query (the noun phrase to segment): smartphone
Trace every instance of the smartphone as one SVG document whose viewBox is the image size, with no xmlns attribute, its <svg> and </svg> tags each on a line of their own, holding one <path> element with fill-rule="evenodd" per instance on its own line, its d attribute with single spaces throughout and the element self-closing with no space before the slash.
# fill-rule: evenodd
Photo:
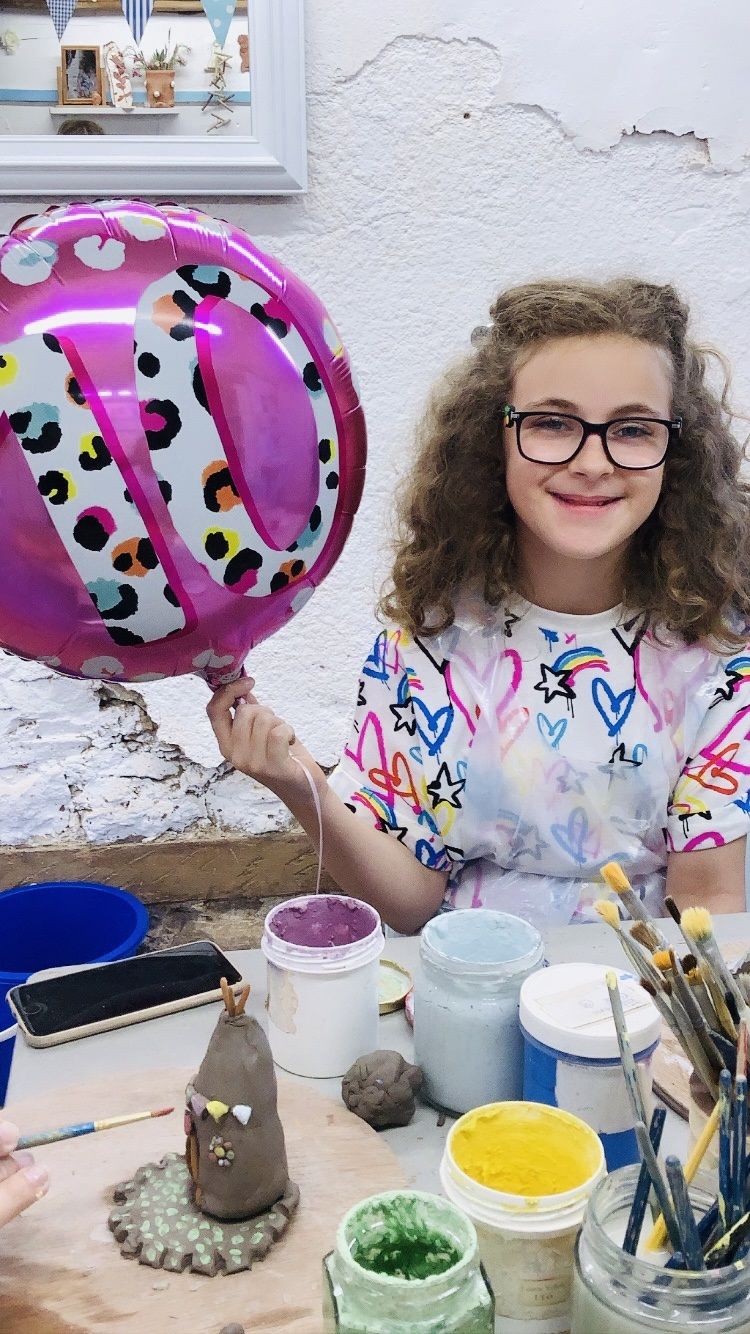
<svg viewBox="0 0 750 1334">
<path fill-rule="evenodd" d="M 204 940 L 75 971 L 71 973 L 21 985 L 10 990 L 6 999 L 29 1046 L 51 1046 L 222 999 L 221 979 L 225 977 L 232 991 L 242 990 L 242 976 L 214 943 Z"/>
</svg>

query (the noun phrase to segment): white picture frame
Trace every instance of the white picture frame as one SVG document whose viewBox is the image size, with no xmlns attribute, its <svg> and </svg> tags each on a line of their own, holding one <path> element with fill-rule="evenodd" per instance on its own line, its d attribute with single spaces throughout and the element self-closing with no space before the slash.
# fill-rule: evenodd
<svg viewBox="0 0 750 1334">
<path fill-rule="evenodd" d="M 303 0 L 252 0 L 249 8 L 250 80 L 253 133 L 247 136 L 160 136 L 158 170 L 154 170 L 154 139 L 146 135 L 67 136 L 45 135 L 0 135 L 0 195 L 54 200 L 63 198 L 148 197 L 277 195 L 305 192 L 307 183 Z"/>
</svg>

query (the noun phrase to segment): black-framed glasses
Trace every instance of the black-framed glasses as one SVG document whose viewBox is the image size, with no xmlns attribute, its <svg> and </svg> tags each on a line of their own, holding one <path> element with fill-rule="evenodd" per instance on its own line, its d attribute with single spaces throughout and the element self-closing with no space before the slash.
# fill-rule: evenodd
<svg viewBox="0 0 750 1334">
<path fill-rule="evenodd" d="M 595 433 L 600 439 L 607 459 L 617 468 L 644 470 L 660 466 L 664 461 L 670 446 L 681 436 L 682 418 L 668 419 L 635 416 L 619 418 L 603 423 L 592 423 L 571 414 L 548 411 L 518 411 L 508 404 L 502 413 L 505 426 L 515 426 L 517 444 L 520 454 L 529 461 L 545 464 L 564 464 L 573 460 L 582 449 L 589 436 Z"/>
</svg>

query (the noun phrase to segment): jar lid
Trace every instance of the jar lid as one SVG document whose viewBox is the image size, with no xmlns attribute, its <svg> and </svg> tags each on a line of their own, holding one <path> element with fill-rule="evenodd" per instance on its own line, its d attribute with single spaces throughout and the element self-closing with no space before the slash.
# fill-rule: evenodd
<svg viewBox="0 0 750 1334">
<path fill-rule="evenodd" d="M 543 941 L 537 929 L 525 920 L 503 912 L 480 908 L 442 912 L 428 922 L 421 934 L 421 954 L 430 961 L 455 973 L 476 973 L 489 975 L 499 970 L 505 975 L 518 974 L 539 963 L 543 952 Z"/>
<path fill-rule="evenodd" d="M 607 966 L 590 963 L 567 963 L 551 966 L 528 977 L 523 983 L 520 994 L 520 1022 L 526 1034 L 562 1054 L 602 1060 L 619 1058 L 619 1049 L 606 980 Z M 631 1047 L 635 1056 L 652 1046 L 660 1038 L 661 1020 L 656 1006 L 634 976 L 624 971 L 615 970 L 617 978 Z"/>
</svg>

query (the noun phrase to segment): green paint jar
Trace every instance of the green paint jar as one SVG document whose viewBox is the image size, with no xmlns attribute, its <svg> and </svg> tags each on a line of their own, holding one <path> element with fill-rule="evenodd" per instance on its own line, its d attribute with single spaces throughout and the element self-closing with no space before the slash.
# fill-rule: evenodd
<svg viewBox="0 0 750 1334">
<path fill-rule="evenodd" d="M 494 1297 L 479 1260 L 476 1231 L 470 1220 L 448 1200 L 420 1191 L 400 1191 L 375 1195 L 361 1202 L 346 1214 L 338 1230 L 335 1249 L 323 1259 L 324 1334 L 492 1334 L 494 1327 Z"/>
</svg>

